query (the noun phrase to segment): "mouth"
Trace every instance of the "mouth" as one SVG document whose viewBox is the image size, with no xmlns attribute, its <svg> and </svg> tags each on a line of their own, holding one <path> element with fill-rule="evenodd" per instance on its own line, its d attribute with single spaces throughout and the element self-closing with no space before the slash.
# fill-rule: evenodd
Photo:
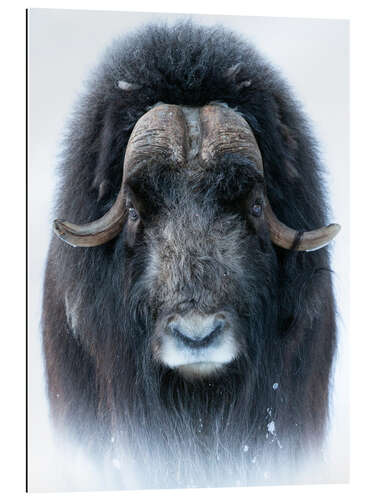
<svg viewBox="0 0 375 500">
<path fill-rule="evenodd" d="M 206 362 L 195 362 L 183 365 L 176 366 L 177 371 L 182 375 L 187 378 L 204 377 L 210 375 L 214 375 L 221 371 L 225 367 L 226 363 Z"/>
</svg>

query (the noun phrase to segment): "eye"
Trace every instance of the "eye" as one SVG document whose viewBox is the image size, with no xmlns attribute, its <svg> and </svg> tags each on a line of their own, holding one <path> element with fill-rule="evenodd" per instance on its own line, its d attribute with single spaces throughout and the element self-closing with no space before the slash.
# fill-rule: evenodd
<svg viewBox="0 0 375 500">
<path fill-rule="evenodd" d="M 132 207 L 129 207 L 128 210 L 128 216 L 130 220 L 134 222 L 138 220 L 139 216 L 139 215 L 136 209 Z"/>
<path fill-rule="evenodd" d="M 255 217 L 259 217 L 262 215 L 263 209 L 263 205 L 261 200 L 256 200 L 251 207 L 251 215 Z"/>
</svg>

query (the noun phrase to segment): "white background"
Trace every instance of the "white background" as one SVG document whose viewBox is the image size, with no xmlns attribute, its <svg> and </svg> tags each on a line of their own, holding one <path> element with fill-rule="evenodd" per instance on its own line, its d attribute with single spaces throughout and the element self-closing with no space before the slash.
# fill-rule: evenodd
<svg viewBox="0 0 375 500">
<path fill-rule="evenodd" d="M 371 449 L 373 405 L 371 388 L 366 383 L 372 383 L 371 372 L 366 373 L 366 367 L 371 367 L 372 352 L 371 335 L 373 327 L 370 321 L 360 317 L 361 305 L 370 306 L 372 297 L 367 292 L 372 290 L 370 286 L 363 291 L 363 285 L 371 281 L 371 270 L 364 267 L 368 261 L 371 234 L 365 233 L 366 223 L 366 212 L 370 213 L 371 195 L 370 191 L 371 181 L 368 174 L 371 169 L 371 155 L 364 152 L 365 141 L 361 141 L 361 136 L 368 136 L 367 145 L 372 145 L 369 124 L 361 120 L 370 113 L 368 99 L 371 95 L 373 72 L 362 75 L 362 65 L 371 64 L 371 60 L 366 58 L 366 53 L 362 56 L 357 47 L 357 55 L 353 65 L 353 73 L 357 79 L 357 87 L 356 105 L 352 110 L 352 115 L 355 122 L 354 133 L 355 171 L 351 181 L 352 191 L 357 194 L 353 210 L 356 216 L 352 231 L 352 240 L 357 241 L 362 257 L 354 259 L 354 267 L 357 272 L 352 274 L 352 286 L 358 293 L 352 295 L 351 300 L 355 329 L 355 336 L 351 343 L 351 348 L 355 353 L 353 366 L 355 367 L 351 402 L 354 418 L 352 449 L 352 485 L 347 487 L 334 487 L 330 494 L 350 495 L 362 488 L 369 488 L 372 483 L 371 468 L 371 455 L 366 459 L 366 448 Z M 24 212 L 23 199 L 16 200 L 20 210 L 14 210 L 14 195 L 8 198 L 10 182 L 17 183 L 21 194 L 24 178 L 20 166 L 23 162 L 19 114 L 16 121 L 10 118 L 15 115 L 15 105 L 20 105 L 20 114 L 24 103 L 23 87 L 24 83 L 22 69 L 19 76 L 14 70 L 14 59 L 8 55 L 9 64 L 4 84 L 6 90 L 2 94 L 3 102 L 10 112 L 3 124 L 4 148 L 9 148 L 9 152 L 5 157 L 3 168 L 15 169 L 15 178 L 3 183 L 4 192 L 1 200 L 6 202 L 3 210 L 5 243 L 2 248 L 15 255 L 18 264 L 9 275 L 13 278 L 7 282 L 7 294 L 2 301 L 13 319 L 7 325 L 3 333 L 7 340 L 16 340 L 9 348 L 5 343 L 6 356 L 2 363 L 3 374 L 2 380 L 6 382 L 3 394 L 4 407 L 3 416 L 8 417 L 2 427 L 7 430 L 6 435 L 11 446 L 3 467 L 7 483 L 13 492 L 23 491 L 23 470 L 24 434 L 23 430 L 24 400 L 23 396 L 24 350 L 22 333 L 24 324 L 22 282 L 24 274 L 23 235 L 18 237 L 18 246 L 14 245 L 13 234 L 19 234 L 19 227 L 14 220 L 22 219 Z M 319 106 L 325 107 L 334 101 L 333 116 L 341 113 L 344 129 L 347 123 L 346 110 L 342 113 L 341 106 L 346 107 L 346 102 L 340 101 L 340 86 L 330 86 L 331 79 L 321 74 L 322 80 L 316 83 L 324 93 L 317 94 L 314 101 L 307 100 L 304 88 L 299 82 L 298 78 L 307 79 L 308 73 L 304 67 L 302 58 L 299 62 L 304 70 L 294 75 L 284 66 L 285 62 L 280 54 L 274 60 L 266 39 L 262 46 L 253 36 L 253 39 L 265 54 L 282 68 L 284 74 L 294 86 L 308 113 L 312 118 L 322 146 L 323 155 L 331 171 L 332 163 L 344 162 L 347 167 L 347 136 L 338 134 L 334 140 L 342 142 L 339 153 L 331 153 L 331 143 L 327 140 L 332 129 L 329 122 L 319 123 Z M 349 17 L 351 10 L 344 8 L 329 10 L 318 5 L 316 10 L 304 11 L 294 5 L 289 8 L 284 0 L 282 9 L 276 7 L 257 9 L 253 6 L 252 11 L 257 14 L 330 16 L 335 17 Z M 60 122 L 65 118 L 59 114 L 55 103 L 61 98 L 56 91 L 51 120 L 44 123 L 44 145 L 39 145 L 40 150 L 47 148 L 48 152 L 39 154 L 45 154 L 44 163 L 52 166 L 55 160 L 56 145 L 48 145 L 45 137 L 50 138 L 60 127 Z M 333 199 L 334 215 L 343 214 L 345 219 L 338 219 L 341 223 L 345 224 L 348 205 L 348 193 L 345 189 L 345 178 L 337 178 L 337 174 L 333 174 L 334 178 L 328 180 L 333 189 L 333 195 L 337 192 L 338 198 Z M 348 272 L 345 268 L 345 252 L 347 248 L 347 238 L 344 231 L 336 245 L 337 260 L 335 266 L 341 281 L 341 290 L 346 288 Z M 44 195 L 44 185 L 40 188 L 40 229 L 37 237 L 39 248 L 45 246 L 46 238 L 43 229 L 44 220 L 49 217 L 42 213 L 48 210 L 49 197 Z M 358 25 L 359 15 L 354 13 L 353 27 L 358 38 L 354 44 L 358 46 L 358 40 L 362 40 L 364 50 L 368 45 L 367 36 L 371 33 L 367 30 L 366 18 L 361 19 L 362 25 Z M 274 495 L 282 491 L 290 497 L 301 493 L 300 488 L 271 488 Z M 69 106 L 72 98 L 79 88 L 79 76 L 76 82 L 68 89 L 68 96 L 62 97 Z M 303 494 L 329 494 L 329 487 L 319 487 L 314 489 L 303 488 Z M 125 3 L 119 4 L 108 2 L 104 5 L 95 5 L 96 2 L 90 2 L 90 7 L 99 8 L 125 8 Z M 36 226 L 32 227 L 33 221 L 33 214 L 30 209 L 29 215 L 30 223 L 30 255 L 34 250 L 33 237 Z M 16 54 L 22 59 L 23 44 L 22 30 L 17 32 L 22 46 L 13 45 Z M 10 26 L 5 32 L 9 37 L 8 45 L 3 40 L 3 47 L 7 50 L 15 38 Z M 32 192 L 31 178 L 35 175 L 31 170 L 32 155 L 31 150 L 34 145 L 34 140 L 30 135 L 30 173 L 29 188 Z M 236 9 L 232 4 L 230 13 L 250 14 L 249 9 Z M 48 80 L 53 80 L 50 90 L 56 83 L 54 75 L 56 67 L 49 70 Z M 34 267 L 30 266 L 29 287 L 35 286 L 33 279 Z M 291 40 L 291 34 L 288 30 L 285 34 L 278 32 L 272 34 Z M 261 490 L 257 489 L 256 495 L 264 498 L 267 494 L 266 489 Z M 13 16 L 19 23 L 23 23 L 22 12 L 18 12 L 18 16 Z M 10 131 L 16 132 L 13 142 L 8 139 Z M 47 103 L 41 102 L 40 108 L 42 115 Z M 343 264 L 344 274 L 339 274 L 340 260 Z M 290 53 L 286 56 L 291 57 L 297 47 L 290 47 Z M 16 427 L 9 430 L 10 421 L 15 421 Z M 364 446 L 360 447 L 358 438 L 359 432 Z M 197 7 L 193 8 L 191 1 L 188 10 L 198 11 Z M 323 51 L 318 57 L 325 59 L 327 53 Z M 10 89 L 14 91 L 15 98 L 10 99 Z M 31 324 L 34 318 L 30 318 L 30 335 L 33 335 Z M 328 59 L 328 65 L 337 62 L 333 59 Z M 74 6 L 87 7 L 77 1 Z M 32 302 L 30 296 L 30 312 L 32 316 Z M 18 301 L 7 302 L 9 298 L 14 299 L 18 298 Z M 32 380 L 30 380 L 30 396 L 32 393 Z M 324 95 L 328 87 L 329 99 Z M 33 349 L 30 345 L 30 356 L 33 356 Z M 362 374 L 361 378 L 355 375 L 358 371 Z M 340 254 L 340 248 L 344 245 L 344 251 Z M 14 373 L 21 373 L 20 377 L 15 377 Z M 190 492 L 178 492 L 181 496 Z M 217 11 L 225 12 L 225 10 L 216 8 Z M 272 33 L 266 32 L 268 39 Z M 366 172 L 366 180 L 361 176 Z M 34 201 L 30 195 L 30 204 Z M 339 199 L 342 194 L 346 199 Z M 345 410 L 341 417 L 345 418 Z M 343 83 L 345 89 L 346 79 Z M 236 493 L 241 494 L 237 488 Z M 211 8 L 211 13 L 216 11 Z M 340 123 L 335 124 L 340 128 Z M 281 46 L 275 49 L 281 50 Z M 339 95 L 336 101 L 337 91 Z"/>
</svg>

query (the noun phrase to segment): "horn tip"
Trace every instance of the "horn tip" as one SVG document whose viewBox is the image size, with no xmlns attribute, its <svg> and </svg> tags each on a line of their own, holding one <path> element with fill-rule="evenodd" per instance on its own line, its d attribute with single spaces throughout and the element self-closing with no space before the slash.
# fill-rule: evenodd
<svg viewBox="0 0 375 500">
<path fill-rule="evenodd" d="M 53 222 L 53 226 L 54 232 L 60 235 L 64 234 L 65 230 L 64 232 L 63 225 L 63 221 L 60 219 L 55 219 Z"/>
<path fill-rule="evenodd" d="M 336 223 L 333 223 L 329 225 L 328 224 L 327 228 L 330 232 L 333 239 L 338 233 L 339 233 L 341 229 L 341 225 Z"/>
<path fill-rule="evenodd" d="M 56 236 L 61 240 L 73 247 L 77 246 L 71 242 L 69 238 L 69 234 L 67 232 L 66 227 L 63 220 L 59 219 L 55 219 L 53 222 L 53 229 Z"/>
<path fill-rule="evenodd" d="M 333 223 L 326 226 L 325 227 L 326 237 L 324 241 L 318 246 L 308 248 L 304 251 L 309 252 L 310 252 L 318 250 L 325 247 L 326 246 L 335 238 L 340 231 L 341 229 L 341 225 L 336 223 Z"/>
</svg>

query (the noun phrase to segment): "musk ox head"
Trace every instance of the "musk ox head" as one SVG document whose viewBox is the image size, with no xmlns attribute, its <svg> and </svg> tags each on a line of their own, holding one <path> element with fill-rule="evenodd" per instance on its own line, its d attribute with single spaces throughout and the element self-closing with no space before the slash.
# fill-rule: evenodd
<svg viewBox="0 0 375 500">
<path fill-rule="evenodd" d="M 277 293 L 274 273 L 276 256 L 272 243 L 285 249 L 309 251 L 325 246 L 337 233 L 340 227 L 335 224 L 302 234 L 286 226 L 276 218 L 269 203 L 260 150 L 252 130 L 241 115 L 224 104 L 212 103 L 200 108 L 165 104 L 157 104 L 139 119 L 134 128 L 126 148 L 121 189 L 113 206 L 102 218 L 81 226 L 60 220 L 55 220 L 55 232 L 63 240 L 73 246 L 89 247 L 102 244 L 114 238 L 126 226 L 126 246 L 130 264 L 127 271 L 129 287 L 142 287 L 152 323 L 149 344 L 153 360 L 162 366 L 177 371 L 186 378 L 220 375 L 237 360 L 244 358 L 255 367 L 262 354 L 261 341 L 256 339 L 257 323 L 269 316 L 270 295 Z M 132 301 L 130 293 L 126 299 Z"/>
</svg>

